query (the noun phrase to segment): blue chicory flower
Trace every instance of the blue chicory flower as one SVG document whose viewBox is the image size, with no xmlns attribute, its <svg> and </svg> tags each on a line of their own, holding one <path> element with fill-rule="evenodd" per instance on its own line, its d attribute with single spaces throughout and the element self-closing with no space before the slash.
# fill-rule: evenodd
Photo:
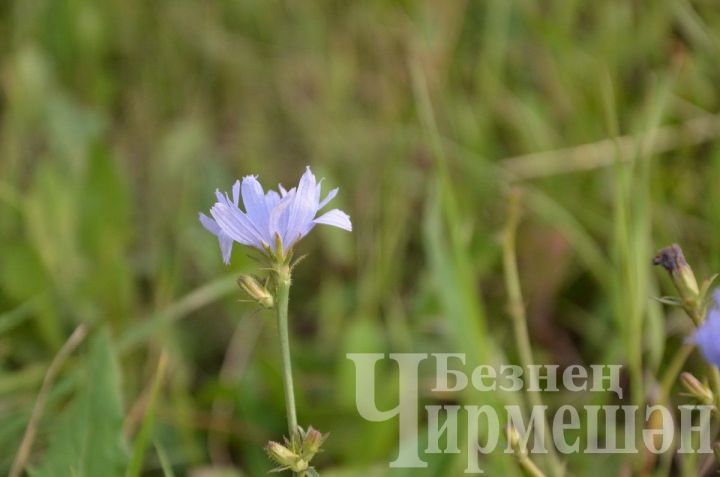
<svg viewBox="0 0 720 477">
<path fill-rule="evenodd" d="M 714 295 L 715 302 L 713 307 L 709 311 L 705 321 L 696 331 L 693 338 L 693 342 L 699 347 L 706 360 L 716 366 L 720 366 L 720 290 L 717 290 Z"/>
<path fill-rule="evenodd" d="M 279 193 L 272 190 L 265 192 L 255 176 L 247 176 L 233 185 L 232 192 L 232 201 L 226 194 L 216 191 L 217 202 L 210 209 L 211 218 L 200 212 L 199 217 L 202 224 L 208 231 L 218 237 L 224 263 L 229 264 L 233 242 L 257 248 L 264 252 L 268 247 L 275 252 L 276 236 L 280 238 L 283 249 L 287 250 L 312 230 L 316 224 L 324 224 L 334 226 L 348 231 L 352 230 L 350 218 L 346 213 L 338 209 L 333 209 L 316 218 L 318 211 L 325 207 L 337 194 L 338 188 L 331 190 L 324 199 L 320 200 L 322 180 L 318 182 L 308 166 L 297 187 L 286 190 L 279 184 Z M 241 196 L 245 212 L 239 208 L 239 201 Z"/>
</svg>

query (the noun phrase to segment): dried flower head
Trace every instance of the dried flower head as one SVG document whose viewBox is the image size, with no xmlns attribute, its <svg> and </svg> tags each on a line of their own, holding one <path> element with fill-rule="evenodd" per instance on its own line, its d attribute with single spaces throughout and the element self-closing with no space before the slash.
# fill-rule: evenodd
<svg viewBox="0 0 720 477">
<path fill-rule="evenodd" d="M 697 298 L 699 294 L 698 283 L 692 270 L 685 258 L 681 247 L 677 244 L 673 244 L 664 248 L 659 251 L 653 259 L 653 264 L 661 266 L 667 270 L 671 277 L 682 298 L 686 300 L 692 300 Z"/>
</svg>

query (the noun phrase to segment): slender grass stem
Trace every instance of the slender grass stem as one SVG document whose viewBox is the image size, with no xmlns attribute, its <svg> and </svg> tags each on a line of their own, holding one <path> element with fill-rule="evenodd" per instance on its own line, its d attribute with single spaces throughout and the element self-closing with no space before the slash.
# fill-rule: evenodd
<svg viewBox="0 0 720 477">
<path fill-rule="evenodd" d="M 83 323 L 77 327 L 55 356 L 52 361 L 46 373 L 40 390 L 38 394 L 34 405 L 24 434 L 9 475 L 12 477 L 19 477 L 21 476 L 29 458 L 42 414 L 54 381 L 68 357 L 73 353 L 86 337 L 88 332 L 88 326 Z"/>
<path fill-rule="evenodd" d="M 513 190 L 510 195 L 509 212 L 503 240 L 503 259 L 505 282 L 509 300 L 509 311 L 513 324 L 514 332 L 522 366 L 531 374 L 536 372 L 536 368 L 532 367 L 533 362 L 531 345 L 527 326 L 525 310 L 519 278 L 515 247 L 520 205 L 520 190 Z M 551 440 L 547 424 L 545 430 L 545 440 L 548 444 L 548 462 L 554 476 L 564 476 L 564 470 Z M 528 392 L 528 400 L 532 407 L 543 406 L 540 392 Z M 539 473 L 531 473 L 535 475 L 544 475 L 536 468 Z M 529 376 L 536 382 L 536 376 Z"/>
<path fill-rule="evenodd" d="M 669 399 L 672 388 L 676 382 L 686 362 L 694 348 L 692 345 L 684 344 L 676 351 L 660 381 L 660 391 L 658 397 L 658 401 L 661 403 L 667 403 Z"/>
<path fill-rule="evenodd" d="M 545 477 L 545 475 L 535 464 L 527 455 L 521 455 L 519 458 L 519 463 L 526 472 L 533 477 Z"/>
</svg>

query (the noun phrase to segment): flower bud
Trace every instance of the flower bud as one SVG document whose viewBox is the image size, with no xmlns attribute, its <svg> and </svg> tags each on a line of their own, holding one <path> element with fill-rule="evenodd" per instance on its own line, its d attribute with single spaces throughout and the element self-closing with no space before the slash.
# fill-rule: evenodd
<svg viewBox="0 0 720 477">
<path fill-rule="evenodd" d="M 698 283 L 692 270 L 685 258 L 682 250 L 679 245 L 675 244 L 660 250 L 653 260 L 653 265 L 660 265 L 668 271 L 681 297 L 687 301 L 694 301 L 698 299 L 699 293 Z"/>
<path fill-rule="evenodd" d="M 293 472 L 300 473 L 305 471 L 308 470 L 309 465 L 307 461 L 301 458 L 296 461 L 295 465 L 291 466 L 290 468 Z"/>
<path fill-rule="evenodd" d="M 238 278 L 237 283 L 247 294 L 251 298 L 265 308 L 272 308 L 274 305 L 274 300 L 272 295 L 264 286 L 260 285 L 256 279 L 252 276 L 243 274 Z"/>
<path fill-rule="evenodd" d="M 308 469 L 308 462 L 286 447 L 274 441 L 270 441 L 266 446 L 265 449 L 269 457 L 274 461 L 281 466 L 278 470 L 284 470 L 288 469 L 297 473 L 302 472 Z"/>
<path fill-rule="evenodd" d="M 310 458 L 316 454 L 320 451 L 322 445 L 327 438 L 329 434 L 323 434 L 317 430 L 310 426 L 307 431 L 304 435 L 302 444 L 303 454 L 304 457 L 308 457 Z"/>
<path fill-rule="evenodd" d="M 681 383 L 688 393 L 699 400 L 701 403 L 712 404 L 714 400 L 713 393 L 694 376 L 687 372 L 683 372 L 680 376 Z"/>
<path fill-rule="evenodd" d="M 299 458 L 299 456 L 281 444 L 271 441 L 266 445 L 265 449 L 268 454 L 274 461 L 283 466 L 288 467 L 292 466 Z"/>
</svg>

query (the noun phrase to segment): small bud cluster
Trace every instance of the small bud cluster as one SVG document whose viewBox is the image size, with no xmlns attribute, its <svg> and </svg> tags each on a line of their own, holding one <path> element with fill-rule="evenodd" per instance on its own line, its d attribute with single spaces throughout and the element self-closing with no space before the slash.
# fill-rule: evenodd
<svg viewBox="0 0 720 477">
<path fill-rule="evenodd" d="M 277 472 L 288 470 L 298 474 L 301 477 L 312 477 L 318 475 L 314 468 L 309 465 L 314 456 L 321 451 L 322 446 L 329 434 L 322 434 L 311 426 L 306 430 L 299 426 L 293 435 L 290 440 L 284 438 L 284 445 L 271 441 L 265 447 L 267 453 L 270 458 L 280 466 L 272 471 Z"/>
</svg>

